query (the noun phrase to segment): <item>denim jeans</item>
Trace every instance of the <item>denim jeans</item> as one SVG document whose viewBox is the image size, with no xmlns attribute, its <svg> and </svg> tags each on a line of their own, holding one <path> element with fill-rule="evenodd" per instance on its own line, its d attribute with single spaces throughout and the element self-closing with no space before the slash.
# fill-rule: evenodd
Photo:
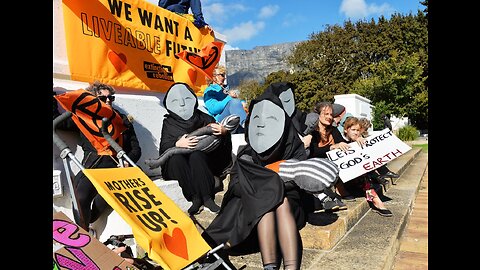
<svg viewBox="0 0 480 270">
<path fill-rule="evenodd" d="M 240 99 L 236 98 L 234 98 L 229 101 L 222 112 L 222 113 L 219 114 L 217 121 L 221 122 L 226 116 L 234 114 L 239 116 L 240 118 L 240 124 L 236 131 L 232 132 L 235 133 L 243 133 L 244 127 L 244 123 L 246 119 L 246 113 L 243 107 L 243 105 Z"/>
</svg>

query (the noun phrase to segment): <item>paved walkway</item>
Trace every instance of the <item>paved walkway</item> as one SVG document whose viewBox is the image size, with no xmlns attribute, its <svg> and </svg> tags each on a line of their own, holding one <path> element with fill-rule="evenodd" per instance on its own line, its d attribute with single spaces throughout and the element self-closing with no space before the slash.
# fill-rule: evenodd
<svg viewBox="0 0 480 270">
<path fill-rule="evenodd" d="M 402 237 L 401 237 L 399 250 L 396 256 L 394 266 L 391 270 L 419 270 L 428 269 L 428 166 L 425 173 L 421 181 L 420 187 L 413 205 L 413 207 L 409 221 Z"/>
</svg>

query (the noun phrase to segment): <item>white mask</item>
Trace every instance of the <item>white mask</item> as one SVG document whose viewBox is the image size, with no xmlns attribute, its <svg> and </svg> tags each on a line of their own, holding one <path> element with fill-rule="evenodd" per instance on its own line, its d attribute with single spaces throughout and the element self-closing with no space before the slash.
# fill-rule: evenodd
<svg viewBox="0 0 480 270">
<path fill-rule="evenodd" d="M 196 102 L 196 98 L 189 90 L 185 85 L 181 84 L 176 84 L 171 87 L 167 96 L 165 104 L 168 109 L 169 110 L 176 114 L 183 119 L 186 120 L 190 119 L 192 117 L 195 107 Z"/>
<path fill-rule="evenodd" d="M 280 99 L 283 105 L 285 111 L 289 117 L 291 117 L 295 109 L 295 103 L 294 96 L 293 92 L 291 88 L 287 89 L 287 90 L 282 92 L 279 96 Z"/>
<path fill-rule="evenodd" d="M 269 149 L 279 141 L 283 134 L 285 123 L 285 113 L 283 109 L 272 102 L 268 100 L 263 100 L 254 105 L 250 114 L 250 122 L 248 126 L 249 142 L 252 148 L 258 153 L 262 153 Z"/>
</svg>

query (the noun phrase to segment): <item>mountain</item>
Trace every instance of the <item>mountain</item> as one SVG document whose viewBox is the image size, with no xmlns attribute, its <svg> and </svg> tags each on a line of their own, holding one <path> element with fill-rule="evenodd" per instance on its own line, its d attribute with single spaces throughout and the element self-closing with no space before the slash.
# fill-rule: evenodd
<svg viewBox="0 0 480 270">
<path fill-rule="evenodd" d="M 255 47 L 251 50 L 227 50 L 225 56 L 228 79 L 228 84 L 233 88 L 238 86 L 242 80 L 249 79 L 255 80 L 261 83 L 270 73 L 282 70 L 290 70 L 290 67 L 285 59 L 300 42 L 291 42 L 265 46 L 259 46 Z"/>
</svg>

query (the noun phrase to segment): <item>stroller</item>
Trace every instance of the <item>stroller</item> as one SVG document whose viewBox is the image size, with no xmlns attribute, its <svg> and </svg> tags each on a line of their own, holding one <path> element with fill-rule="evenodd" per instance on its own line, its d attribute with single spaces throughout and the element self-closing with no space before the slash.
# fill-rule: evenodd
<svg viewBox="0 0 480 270">
<path fill-rule="evenodd" d="M 222 265 L 224 269 L 231 270 L 230 266 L 215 252 L 223 248 L 223 244 L 212 249 L 202 237 L 192 219 L 187 215 L 146 176 L 140 168 L 129 158 L 121 147 L 108 132 L 109 120 L 103 117 L 101 131 L 103 136 L 116 153 L 121 165 L 126 162 L 132 166 L 130 167 L 85 169 L 64 141 L 56 134 L 56 126 L 73 115 L 69 110 L 53 120 L 53 142 L 59 149 L 65 170 L 72 201 L 74 215 L 84 220 L 76 197 L 70 172 L 69 160 L 73 161 L 89 179 L 100 194 L 109 204 L 132 228 L 133 235 L 111 236 L 104 244 L 110 244 L 118 247 L 123 245 L 124 240 L 133 237 L 137 245 L 147 252 L 147 257 L 142 259 L 135 259 L 136 266 L 140 269 L 186 269 L 191 270 L 196 269 L 200 270 L 215 269 Z M 133 254 L 127 247 L 127 252 L 121 255 L 131 258 Z"/>
</svg>

